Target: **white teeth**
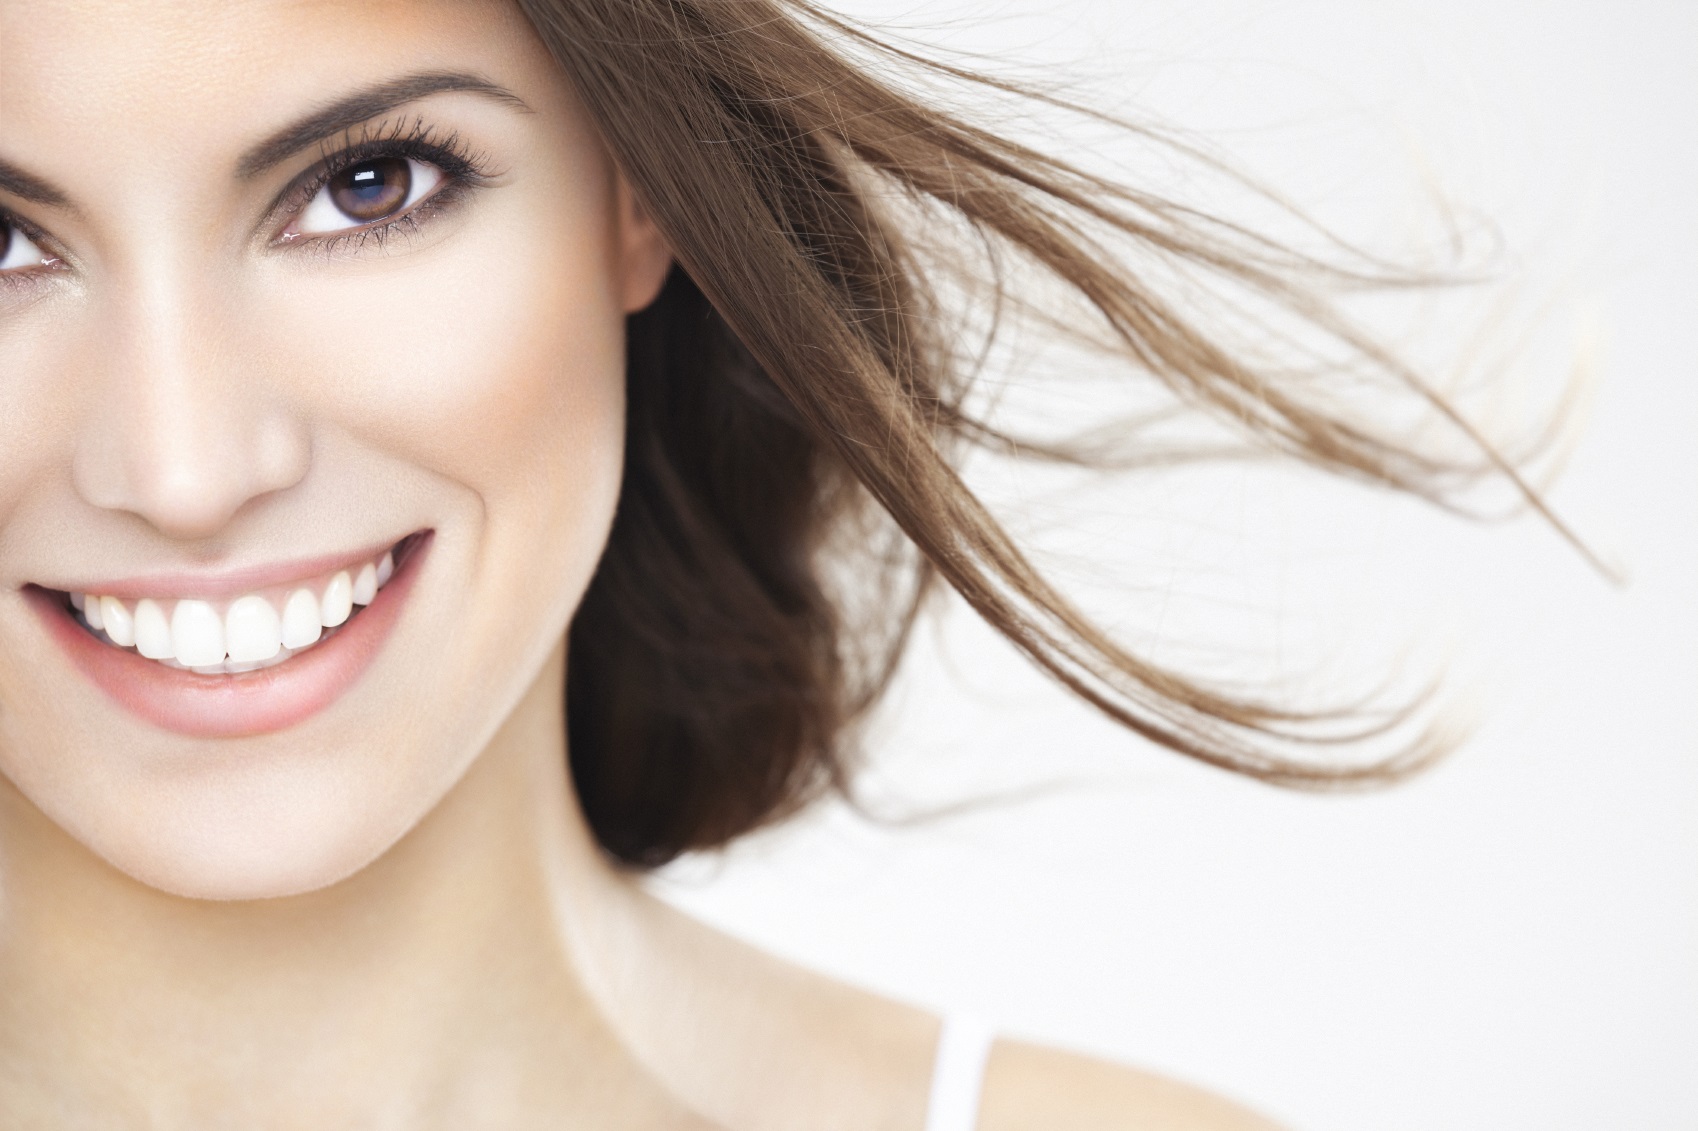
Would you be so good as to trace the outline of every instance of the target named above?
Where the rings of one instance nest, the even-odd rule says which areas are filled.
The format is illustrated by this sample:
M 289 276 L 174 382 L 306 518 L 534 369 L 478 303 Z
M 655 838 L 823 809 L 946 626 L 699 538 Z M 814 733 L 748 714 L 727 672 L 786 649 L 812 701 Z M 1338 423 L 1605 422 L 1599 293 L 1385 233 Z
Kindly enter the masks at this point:
M 122 647 L 129 647 L 135 645 L 135 631 L 134 620 L 122 602 L 108 595 L 99 599 L 100 614 L 104 630 L 114 643 Z
M 203 675 L 239 674 L 269 668 L 285 661 L 295 654 L 292 650 L 283 647 L 270 659 L 254 661 L 246 661 L 226 660 L 221 663 L 188 667 L 174 660 L 168 659 L 159 662 L 178 670 L 187 670 Z
M 370 604 L 375 597 L 377 589 L 377 574 L 374 566 L 369 563 L 361 568 L 353 584 L 352 599 L 354 604 L 364 606 Z
M 285 648 L 302 648 L 317 642 L 323 630 L 319 601 L 310 590 L 303 588 L 293 592 L 287 600 L 282 618 L 282 642 Z
M 351 614 L 353 601 L 353 585 L 347 570 L 337 573 L 326 588 L 321 607 L 321 617 L 324 628 L 335 627 L 346 621 Z
M 184 599 L 177 601 L 171 623 L 171 633 L 175 658 L 184 665 L 193 668 L 222 664 L 225 657 L 224 627 L 221 619 L 208 602 Z
M 225 616 L 224 634 L 229 660 L 235 663 L 249 663 L 267 660 L 277 655 L 282 646 L 280 620 L 271 602 L 257 595 L 241 597 L 231 605 Z
M 134 618 L 134 627 L 137 651 L 144 657 L 157 660 L 174 660 L 174 654 L 171 628 L 158 604 L 152 600 L 144 598 L 137 603 Z
M 209 600 L 140 598 L 132 609 L 119 599 L 87 592 L 67 594 L 86 625 L 118 647 L 134 647 L 142 656 L 175 668 L 205 674 L 243 673 L 272 666 L 317 643 L 326 631 L 344 624 L 358 608 L 369 605 L 396 573 L 393 552 L 386 552 L 375 562 L 367 562 L 356 570 L 340 570 L 327 582 L 321 598 L 308 586 L 290 591 L 280 616 L 270 598 L 253 593 L 234 600 L 221 615 Z

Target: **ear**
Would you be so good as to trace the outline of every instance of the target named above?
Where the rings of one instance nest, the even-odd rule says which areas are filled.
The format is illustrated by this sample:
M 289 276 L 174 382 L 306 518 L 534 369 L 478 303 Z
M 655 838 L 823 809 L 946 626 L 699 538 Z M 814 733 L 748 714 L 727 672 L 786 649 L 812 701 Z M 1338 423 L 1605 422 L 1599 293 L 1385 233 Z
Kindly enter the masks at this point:
M 672 264 L 671 252 L 649 213 L 624 175 L 616 172 L 615 187 L 617 213 L 620 298 L 624 312 L 633 313 L 649 305 L 657 296 Z

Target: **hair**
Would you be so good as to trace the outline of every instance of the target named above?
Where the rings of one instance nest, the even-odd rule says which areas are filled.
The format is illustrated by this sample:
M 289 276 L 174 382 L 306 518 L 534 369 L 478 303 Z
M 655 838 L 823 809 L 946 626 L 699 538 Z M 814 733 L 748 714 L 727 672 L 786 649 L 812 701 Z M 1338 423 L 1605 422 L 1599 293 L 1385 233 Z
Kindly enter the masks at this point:
M 1103 713 L 1150 741 L 1205 763 L 1280 785 L 1321 788 L 1394 781 L 1432 760 L 1445 743 L 1426 725 L 1366 761 L 1335 755 L 1402 731 L 1416 705 L 1300 711 L 1207 685 L 1150 662 L 1109 637 L 1051 586 L 958 474 L 959 456 L 973 446 L 1073 459 L 1064 447 L 1022 445 L 969 408 L 974 368 L 944 328 L 942 286 L 965 273 L 973 247 L 993 266 L 1029 266 L 1083 301 L 1122 359 L 1185 403 L 1315 466 L 1451 506 L 1461 488 L 1489 470 L 1522 480 L 1417 374 L 1339 314 L 1316 280 L 1355 285 L 1416 280 L 1325 263 L 1171 201 L 1110 181 L 986 130 L 898 88 L 871 60 L 910 66 L 937 79 L 1058 101 L 890 46 L 803 0 L 519 0 L 674 253 L 675 265 L 656 303 L 628 319 L 628 431 L 622 492 L 607 548 L 569 632 L 568 745 L 578 799 L 601 846 L 617 860 L 644 868 L 729 841 L 851 783 L 854 729 L 888 686 L 924 598 L 939 578 L 1033 663 Z M 1223 282 L 1335 348 L 1303 374 L 1225 344 L 1158 292 L 1176 272 Z M 1397 384 L 1478 443 L 1470 458 L 1442 457 L 1347 413 L 1311 377 L 1328 371 Z M 870 546 L 851 589 L 830 584 L 832 560 L 846 541 Z M 941 253 L 920 236 L 943 228 L 970 236 Z M 1019 298 L 994 270 L 987 287 L 995 304 Z M 1134 271 L 1115 239 L 1167 270 Z

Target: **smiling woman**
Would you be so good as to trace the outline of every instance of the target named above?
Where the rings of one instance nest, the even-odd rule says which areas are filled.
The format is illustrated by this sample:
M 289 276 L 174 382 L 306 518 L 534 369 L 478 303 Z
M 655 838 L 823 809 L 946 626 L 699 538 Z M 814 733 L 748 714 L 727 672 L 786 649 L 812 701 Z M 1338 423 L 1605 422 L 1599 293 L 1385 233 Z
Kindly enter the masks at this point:
M 989 1038 L 761 956 L 650 899 L 633 873 L 768 824 L 850 780 L 849 735 L 888 682 L 924 593 L 941 578 L 1041 667 L 1114 719 L 1176 752 L 1281 784 L 1322 785 L 1395 779 L 1434 752 L 1421 730 L 1238 698 L 1156 667 L 1104 636 L 1044 582 L 952 469 L 961 445 L 1013 443 L 970 414 L 965 350 L 944 333 L 943 279 L 970 259 L 919 239 L 952 224 L 1075 291 L 1126 363 L 1263 442 L 1331 469 L 1438 499 L 1499 462 L 1418 452 L 1329 405 L 1306 373 L 1262 368 L 1213 339 L 1106 249 L 1117 240 L 1248 293 L 1348 354 L 1344 375 L 1376 374 L 1460 425 L 1414 375 L 1325 306 L 1309 282 L 1389 280 L 1315 262 L 931 111 L 875 75 L 899 56 L 799 0 L 259 3 L 6 1 L 0 8 L 0 1099 L 10 1125 L 863 1128 L 1262 1127 L 1254 1115 L 1160 1078 Z M 871 615 L 827 582 L 845 540 L 874 548 Z M 1352 740 L 1369 749 L 1356 763 L 1311 756 Z

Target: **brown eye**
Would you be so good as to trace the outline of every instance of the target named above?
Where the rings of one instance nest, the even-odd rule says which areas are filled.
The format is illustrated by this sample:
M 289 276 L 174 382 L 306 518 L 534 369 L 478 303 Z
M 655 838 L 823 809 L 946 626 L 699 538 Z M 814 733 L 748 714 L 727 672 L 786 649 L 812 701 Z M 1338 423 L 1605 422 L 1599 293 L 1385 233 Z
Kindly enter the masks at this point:
M 369 226 L 375 227 L 401 214 L 432 193 L 445 179 L 442 170 L 428 162 L 396 156 L 383 156 L 359 161 L 339 171 L 324 182 L 283 237 L 288 240 L 300 236 L 326 234 Z
M 386 218 L 398 211 L 408 200 L 412 180 L 407 160 L 396 157 L 384 157 L 358 163 L 336 174 L 327 185 L 334 206 L 346 216 L 361 223 L 368 223 Z

